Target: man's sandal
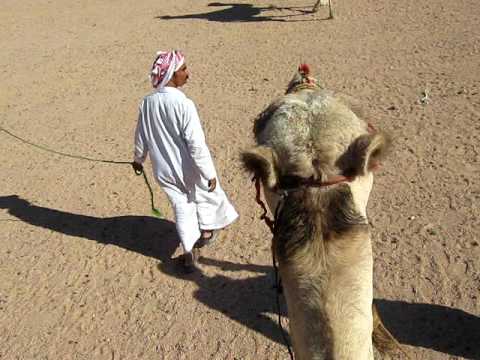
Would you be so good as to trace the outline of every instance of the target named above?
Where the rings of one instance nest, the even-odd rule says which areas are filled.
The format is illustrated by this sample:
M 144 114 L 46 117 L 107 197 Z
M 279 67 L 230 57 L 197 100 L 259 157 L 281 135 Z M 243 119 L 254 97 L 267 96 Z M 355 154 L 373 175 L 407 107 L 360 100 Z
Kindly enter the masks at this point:
M 220 230 L 209 230 L 207 231 L 202 231 L 202 235 L 196 243 L 195 246 L 196 248 L 200 248 L 205 246 L 210 245 L 214 243 L 218 237 L 219 233 Z M 204 234 L 205 232 L 210 233 L 210 236 L 206 237 L 203 236 L 203 232 Z

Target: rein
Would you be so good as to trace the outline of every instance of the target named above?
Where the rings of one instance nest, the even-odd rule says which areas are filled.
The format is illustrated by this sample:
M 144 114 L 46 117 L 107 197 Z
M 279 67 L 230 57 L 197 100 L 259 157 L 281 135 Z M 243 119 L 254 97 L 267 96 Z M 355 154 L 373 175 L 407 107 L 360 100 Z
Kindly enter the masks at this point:
M 78 155 L 74 155 L 54 150 L 44 146 L 33 143 L 18 136 L 4 128 L 0 125 L 0 132 L 4 131 L 3 132 L 21 142 L 41 150 L 65 157 L 67 157 L 86 161 L 104 163 L 122 165 L 132 165 L 132 161 L 119 161 L 99 159 L 92 158 Z M 161 212 L 155 207 L 154 202 L 154 197 L 152 188 L 150 184 L 144 171 L 139 171 L 135 170 L 135 174 L 138 176 L 143 175 L 144 180 L 150 194 L 150 198 L 152 214 L 157 217 L 161 218 L 162 216 Z
M 274 229 L 275 221 L 270 218 L 267 214 L 268 212 L 264 202 L 261 199 L 261 187 L 260 178 L 256 176 L 251 180 L 256 183 L 255 184 L 256 192 L 255 201 L 256 199 L 257 204 L 259 204 L 263 211 L 263 213 L 260 217 L 260 219 L 264 221 L 269 228 L 273 235 L 274 233 Z

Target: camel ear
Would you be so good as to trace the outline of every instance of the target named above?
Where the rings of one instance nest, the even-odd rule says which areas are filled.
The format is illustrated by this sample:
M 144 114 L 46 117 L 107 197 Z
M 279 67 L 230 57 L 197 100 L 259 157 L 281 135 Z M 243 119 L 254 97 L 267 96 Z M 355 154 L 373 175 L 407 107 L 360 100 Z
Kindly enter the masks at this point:
M 380 163 L 387 151 L 390 141 L 387 135 L 377 131 L 376 133 L 363 135 L 355 139 L 344 154 L 338 159 L 337 165 L 342 169 L 344 176 L 360 176 L 374 170 L 379 167 Z
M 277 176 L 275 170 L 275 156 L 273 151 L 271 148 L 264 146 L 257 146 L 250 150 L 246 151 L 241 154 L 241 160 L 248 171 L 254 174 L 254 176 L 259 177 L 262 181 L 265 186 L 270 189 L 274 188 L 277 184 Z

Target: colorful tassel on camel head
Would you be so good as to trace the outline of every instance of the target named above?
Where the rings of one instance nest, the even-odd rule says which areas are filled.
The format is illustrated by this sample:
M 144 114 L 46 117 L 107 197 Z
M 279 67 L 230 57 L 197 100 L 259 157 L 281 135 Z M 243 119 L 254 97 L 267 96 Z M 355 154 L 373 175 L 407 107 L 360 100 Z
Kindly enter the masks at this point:
M 305 63 L 301 63 L 298 67 L 296 72 L 292 79 L 288 84 L 286 94 L 299 90 L 301 88 L 314 88 L 318 86 L 316 79 L 310 76 L 310 66 Z
M 307 77 L 310 73 L 310 68 L 308 64 L 304 63 L 303 63 L 298 66 L 298 71 L 303 77 Z

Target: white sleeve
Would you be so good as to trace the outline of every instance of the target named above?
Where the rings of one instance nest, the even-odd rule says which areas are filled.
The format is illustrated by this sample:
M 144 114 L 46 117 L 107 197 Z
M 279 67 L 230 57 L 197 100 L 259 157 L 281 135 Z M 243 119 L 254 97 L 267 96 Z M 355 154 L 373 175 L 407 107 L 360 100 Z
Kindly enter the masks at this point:
M 205 137 L 195 105 L 191 100 L 187 99 L 184 106 L 183 123 L 183 135 L 189 152 L 202 176 L 208 180 L 218 177 L 217 176 L 211 155 L 206 143 Z
M 136 128 L 135 132 L 134 145 L 134 161 L 141 164 L 144 162 L 148 153 L 148 148 L 145 133 L 143 114 L 142 107 L 143 109 L 143 102 L 139 110 L 139 114 Z

